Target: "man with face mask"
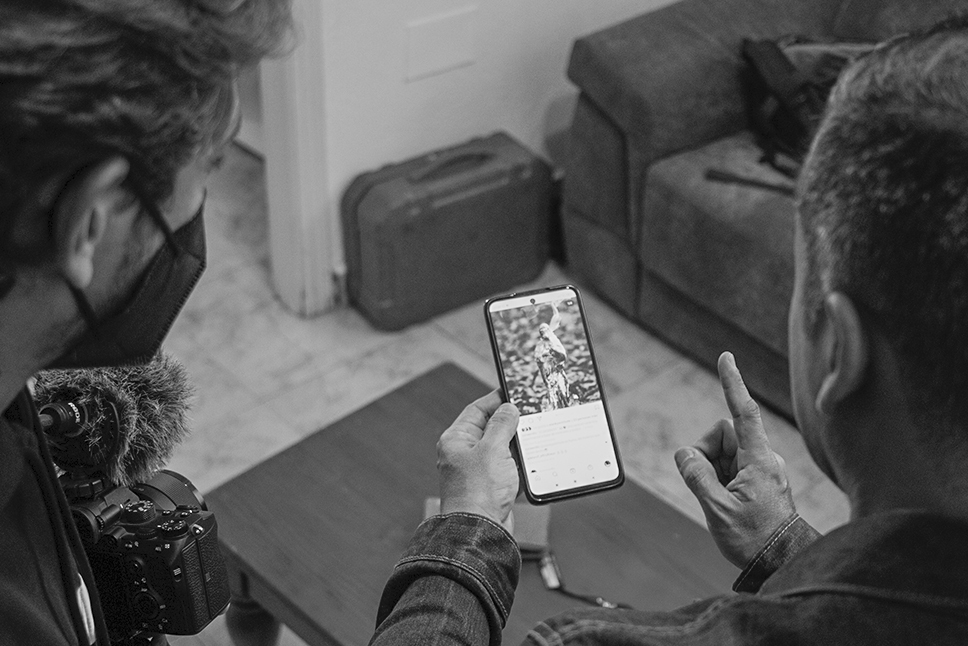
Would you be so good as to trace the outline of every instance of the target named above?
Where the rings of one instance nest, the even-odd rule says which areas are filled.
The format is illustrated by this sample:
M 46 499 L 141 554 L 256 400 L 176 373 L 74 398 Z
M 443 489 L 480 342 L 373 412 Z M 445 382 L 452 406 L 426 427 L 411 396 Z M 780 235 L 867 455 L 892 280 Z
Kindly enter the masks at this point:
M 153 357 L 205 266 L 203 208 L 206 179 L 240 124 L 235 73 L 285 44 L 291 21 L 289 0 L 4 0 L 0 5 L 0 645 L 108 646 L 109 641 L 91 571 L 56 476 L 26 381 L 40 369 L 138 364 Z M 470 523 L 508 516 L 513 495 L 496 502 L 479 492 L 499 491 L 515 468 L 508 446 L 518 415 L 494 393 L 471 404 L 441 441 L 449 458 L 442 475 L 442 516 L 433 528 L 471 546 L 475 535 Z M 455 568 L 441 574 L 450 581 L 463 570 Z M 504 544 L 499 548 L 513 558 L 517 549 Z
M 0 411 L 0 640 L 0 644 L 109 644 L 89 566 L 59 486 L 25 382 L 38 370 L 54 367 L 92 367 L 143 363 L 152 358 L 206 265 L 202 213 L 207 175 L 217 165 L 240 120 L 234 77 L 239 67 L 255 63 L 282 43 L 290 22 L 288 0 L 154 0 L 150 3 L 113 0 L 5 1 L 0 8 Z

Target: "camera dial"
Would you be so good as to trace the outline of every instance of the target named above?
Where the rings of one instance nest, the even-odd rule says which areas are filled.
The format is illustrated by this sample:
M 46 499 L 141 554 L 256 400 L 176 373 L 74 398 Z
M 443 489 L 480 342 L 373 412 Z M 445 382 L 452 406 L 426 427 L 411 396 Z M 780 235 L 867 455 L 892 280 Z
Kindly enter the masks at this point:
M 148 500 L 140 500 L 127 503 L 123 506 L 122 521 L 126 523 L 135 524 L 140 524 L 152 520 L 156 515 L 155 504 Z
M 188 524 L 184 520 L 179 519 L 164 521 L 159 527 L 164 536 L 172 538 L 184 535 L 188 533 Z

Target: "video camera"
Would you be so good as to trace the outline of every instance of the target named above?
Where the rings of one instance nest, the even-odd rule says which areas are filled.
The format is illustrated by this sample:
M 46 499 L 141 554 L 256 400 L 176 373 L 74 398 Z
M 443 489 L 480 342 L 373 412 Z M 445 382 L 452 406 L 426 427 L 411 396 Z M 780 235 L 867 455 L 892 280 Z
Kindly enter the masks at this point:
M 96 415 L 71 402 L 44 405 L 39 411 L 53 460 L 64 472 L 59 479 L 90 563 L 112 644 L 130 646 L 148 643 L 155 634 L 195 635 L 226 609 L 230 597 L 226 567 L 218 547 L 216 518 L 208 509 L 201 494 L 187 478 L 169 470 L 161 470 L 143 482 L 136 482 L 127 487 L 114 485 L 105 475 L 102 457 L 121 436 L 121 426 L 115 405 L 103 402 Z

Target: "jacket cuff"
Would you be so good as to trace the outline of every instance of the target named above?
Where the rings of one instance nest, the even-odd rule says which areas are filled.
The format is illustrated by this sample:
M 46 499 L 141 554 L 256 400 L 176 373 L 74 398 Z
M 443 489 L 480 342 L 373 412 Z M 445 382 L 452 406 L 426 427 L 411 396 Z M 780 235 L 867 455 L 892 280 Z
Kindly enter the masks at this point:
M 473 593 L 478 599 L 488 619 L 492 635 L 500 636 L 510 611 L 521 568 L 521 558 L 518 546 L 510 533 L 498 524 L 482 516 L 460 512 L 428 518 L 419 526 L 389 580 L 380 603 L 378 614 L 378 625 L 391 612 L 412 582 L 424 576 L 437 575 L 453 580 Z
M 778 569 L 804 548 L 823 536 L 795 512 L 770 536 L 765 545 L 747 565 L 733 585 L 733 590 L 737 592 L 757 592 L 765 581 Z

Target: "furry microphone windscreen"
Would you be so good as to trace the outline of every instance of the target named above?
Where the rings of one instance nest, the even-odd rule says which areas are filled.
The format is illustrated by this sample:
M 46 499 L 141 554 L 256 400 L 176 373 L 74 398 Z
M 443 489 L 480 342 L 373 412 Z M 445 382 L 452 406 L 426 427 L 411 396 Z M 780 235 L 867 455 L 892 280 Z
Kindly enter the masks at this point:
M 52 402 L 73 402 L 92 406 L 96 413 L 88 428 L 83 429 L 82 434 L 92 455 L 97 456 L 104 473 L 112 483 L 126 486 L 147 480 L 167 463 L 175 446 L 188 434 L 187 414 L 193 393 L 183 366 L 170 355 L 159 353 L 152 361 L 144 365 L 107 368 L 59 370 L 49 370 L 38 373 L 34 389 L 35 398 L 39 407 Z M 107 403 L 113 403 L 118 411 L 119 431 L 116 447 L 112 448 L 113 439 L 104 437 L 99 429 L 106 418 Z

